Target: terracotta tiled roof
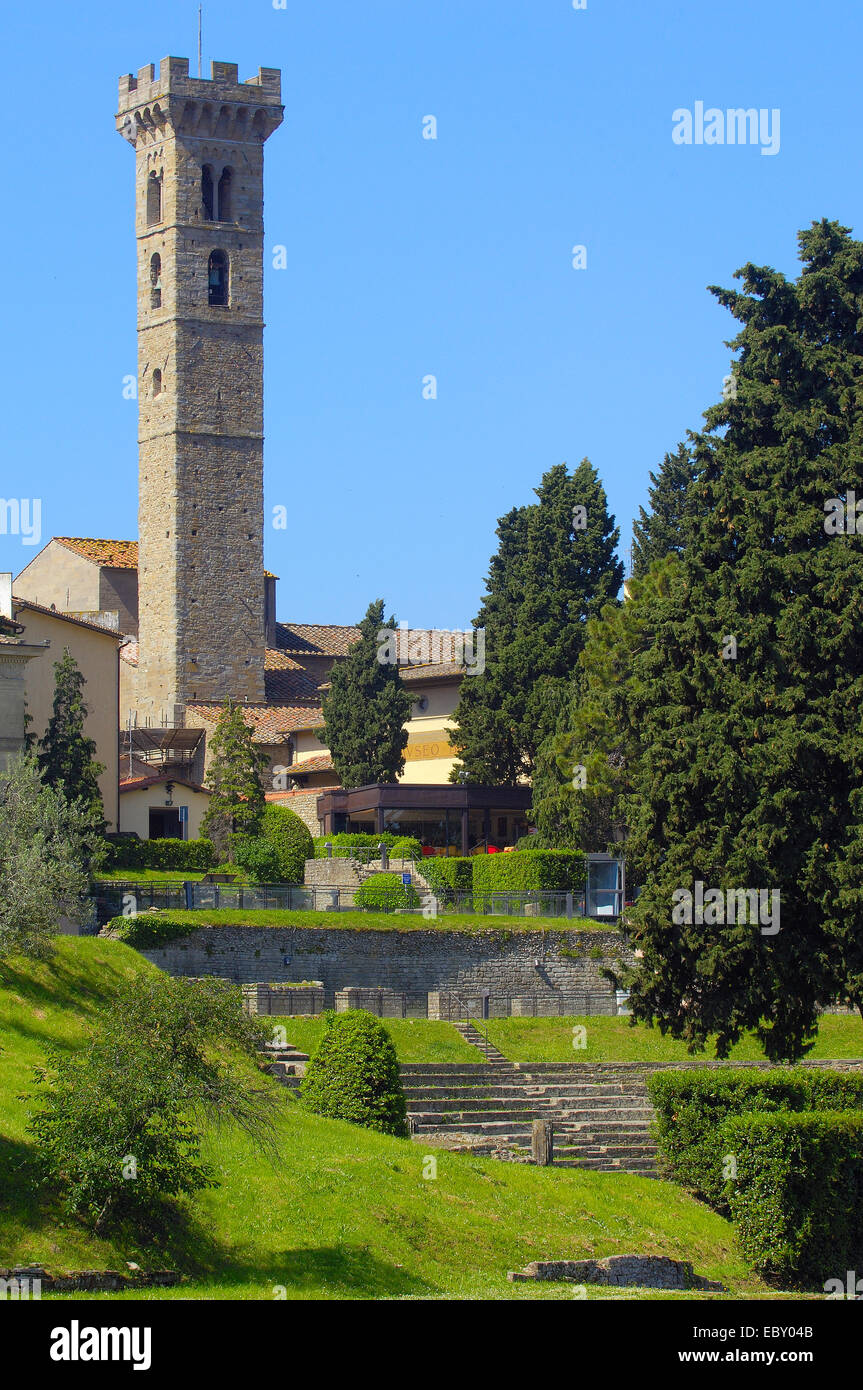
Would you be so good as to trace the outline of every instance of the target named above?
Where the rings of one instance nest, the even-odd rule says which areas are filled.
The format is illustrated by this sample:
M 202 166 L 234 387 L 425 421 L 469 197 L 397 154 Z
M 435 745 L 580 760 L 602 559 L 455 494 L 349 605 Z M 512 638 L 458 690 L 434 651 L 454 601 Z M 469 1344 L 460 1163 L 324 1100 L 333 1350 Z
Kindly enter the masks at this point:
M 138 543 L 134 541 L 88 538 L 64 537 L 53 537 L 55 541 L 85 558 L 97 564 L 112 568 L 135 569 L 138 563 Z
M 194 791 L 209 794 L 208 790 L 198 784 L 177 775 L 168 776 L 150 773 L 120 779 L 119 786 L 120 793 L 144 789 L 158 784 L 165 785 L 167 781 L 171 781 L 175 786 L 182 786 Z
M 307 773 L 333 770 L 332 756 L 328 753 L 314 756 L 295 762 L 285 768 L 286 775 L 291 776 L 305 775 Z
M 139 645 L 137 641 L 133 639 L 129 639 L 120 648 L 120 657 L 129 664 L 134 666 L 138 666 L 139 654 Z
M 294 731 L 315 729 L 323 723 L 322 709 L 318 706 L 274 705 L 247 705 L 241 707 L 245 723 L 253 729 L 253 743 L 276 744 L 287 741 L 288 736 Z M 186 726 L 192 728 L 197 718 L 213 726 L 217 723 L 223 708 L 221 704 L 209 704 L 196 702 L 186 706 Z
M 13 596 L 13 607 L 17 613 L 28 610 L 47 615 L 53 618 L 76 625 L 112 638 L 115 643 L 119 643 L 120 635 L 116 629 L 110 629 L 105 627 L 37 603 L 29 599 Z
M 334 656 L 346 655 L 350 648 L 361 637 L 358 627 L 337 625 L 286 623 L 276 622 L 277 649 L 294 654 Z
M 278 802 L 287 801 L 296 797 L 314 795 L 320 795 L 327 791 L 342 790 L 339 784 L 335 783 L 320 787 L 308 788 L 296 788 L 288 791 L 272 792 L 265 793 L 265 801 L 270 802 Z
M 439 679 L 464 676 L 469 669 L 463 665 L 452 662 L 444 663 L 430 663 L 423 665 L 407 665 L 400 667 L 400 673 L 402 680 L 409 683 L 413 681 Z
M 265 656 L 265 688 L 268 701 L 275 703 L 300 701 L 320 704 L 320 695 L 317 682 L 307 674 L 301 664 L 288 654 L 277 649 L 267 648 Z

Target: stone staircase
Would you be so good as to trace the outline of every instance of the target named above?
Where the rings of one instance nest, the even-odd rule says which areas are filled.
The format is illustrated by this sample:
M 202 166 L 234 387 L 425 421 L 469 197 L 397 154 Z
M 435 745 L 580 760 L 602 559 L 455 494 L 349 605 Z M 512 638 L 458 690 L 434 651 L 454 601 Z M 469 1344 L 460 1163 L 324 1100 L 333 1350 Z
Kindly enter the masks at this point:
M 511 1068 L 512 1064 L 471 1022 L 453 1022 L 451 1025 L 462 1038 L 481 1052 L 490 1066 Z
M 282 1084 L 290 1090 L 298 1090 L 310 1056 L 298 1050 L 289 1044 L 284 1047 L 270 1043 L 259 1050 L 261 1070 L 273 1076 Z
M 499 1059 L 476 1065 L 406 1065 L 401 1070 L 414 1138 L 445 1147 L 487 1153 L 501 1152 L 525 1162 L 529 1159 L 533 1120 L 551 1119 L 554 1129 L 554 1165 L 656 1176 L 656 1148 L 649 1129 L 654 1113 L 648 1098 L 643 1072 L 611 1064 L 511 1064 L 498 1053 Z M 465 1035 L 471 1024 L 458 1028 Z

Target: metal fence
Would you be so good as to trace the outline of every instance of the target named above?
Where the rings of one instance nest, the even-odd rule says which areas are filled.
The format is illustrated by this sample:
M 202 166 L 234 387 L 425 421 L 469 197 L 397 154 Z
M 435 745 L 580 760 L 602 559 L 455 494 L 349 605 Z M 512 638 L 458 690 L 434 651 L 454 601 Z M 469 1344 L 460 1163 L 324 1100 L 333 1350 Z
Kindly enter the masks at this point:
M 93 895 L 97 916 L 95 930 L 116 915 L 135 915 L 151 908 L 166 910 L 192 910 L 221 909 L 250 910 L 280 909 L 349 912 L 355 910 L 355 888 L 332 888 L 321 886 L 266 885 L 248 886 L 195 882 L 164 883 L 119 881 L 109 885 L 102 883 Z M 490 894 L 452 893 L 448 901 L 417 888 L 418 907 L 406 908 L 404 889 L 376 890 L 381 904 L 372 910 L 386 913 L 410 911 L 431 921 L 443 919 L 450 915 L 559 918 L 568 920 L 583 917 L 615 923 L 620 910 L 620 893 L 616 890 L 598 890 L 587 894 L 517 890 Z

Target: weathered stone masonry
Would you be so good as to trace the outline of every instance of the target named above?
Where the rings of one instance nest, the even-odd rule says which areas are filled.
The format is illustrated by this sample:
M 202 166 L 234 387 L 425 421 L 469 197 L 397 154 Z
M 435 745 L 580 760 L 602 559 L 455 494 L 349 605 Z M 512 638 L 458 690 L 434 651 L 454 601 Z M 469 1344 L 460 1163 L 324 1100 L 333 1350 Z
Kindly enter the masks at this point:
M 327 992 L 352 987 L 382 987 L 412 993 L 489 990 L 492 994 L 513 996 L 552 992 L 601 994 L 613 999 L 612 985 L 601 975 L 602 967 L 619 963 L 625 948 L 616 932 L 498 931 L 462 932 L 444 930 L 383 931 L 319 928 L 207 927 L 163 947 L 144 951 L 148 959 L 171 974 L 189 976 L 217 975 L 240 983 L 321 980 Z M 590 956 L 599 949 L 602 959 Z
M 283 118 L 279 71 L 267 68 L 240 84 L 236 64 L 213 63 L 211 80 L 189 78 L 187 59 L 167 58 L 120 80 L 117 128 L 135 148 L 138 269 L 140 503 L 139 508 L 139 660 L 136 701 L 142 718 L 181 724 L 184 705 L 191 700 L 233 698 L 257 702 L 264 701 L 263 430 L 263 144 Z M 205 168 L 214 184 L 208 198 L 203 183 Z

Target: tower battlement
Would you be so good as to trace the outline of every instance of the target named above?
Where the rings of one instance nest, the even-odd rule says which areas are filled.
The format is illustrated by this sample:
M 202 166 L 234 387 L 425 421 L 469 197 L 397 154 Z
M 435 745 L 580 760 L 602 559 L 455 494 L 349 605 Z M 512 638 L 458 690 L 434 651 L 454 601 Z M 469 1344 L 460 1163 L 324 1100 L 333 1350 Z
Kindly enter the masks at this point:
M 284 114 L 281 102 L 281 73 L 279 69 L 258 68 L 258 76 L 239 82 L 237 64 L 212 61 L 210 79 L 189 77 L 189 59 L 166 56 L 157 67 L 151 63 L 139 69 L 137 77 L 127 74 L 119 78 L 119 101 L 116 123 L 118 131 L 132 144 L 159 137 L 169 127 L 190 137 L 206 136 L 217 128 L 229 139 L 245 140 L 250 137 L 264 142 L 281 123 Z
M 281 104 L 281 69 L 259 68 L 256 76 L 239 82 L 237 64 L 212 61 L 210 79 L 189 77 L 189 59 L 170 56 L 160 60 L 157 76 L 156 65 L 152 63 L 140 68 L 136 77 L 130 74 L 119 77 L 119 110 L 123 112 L 135 109 L 143 101 L 152 101 L 167 95 L 197 97 L 206 100 L 246 102 L 269 106 Z M 253 93 L 248 88 L 257 88 Z

